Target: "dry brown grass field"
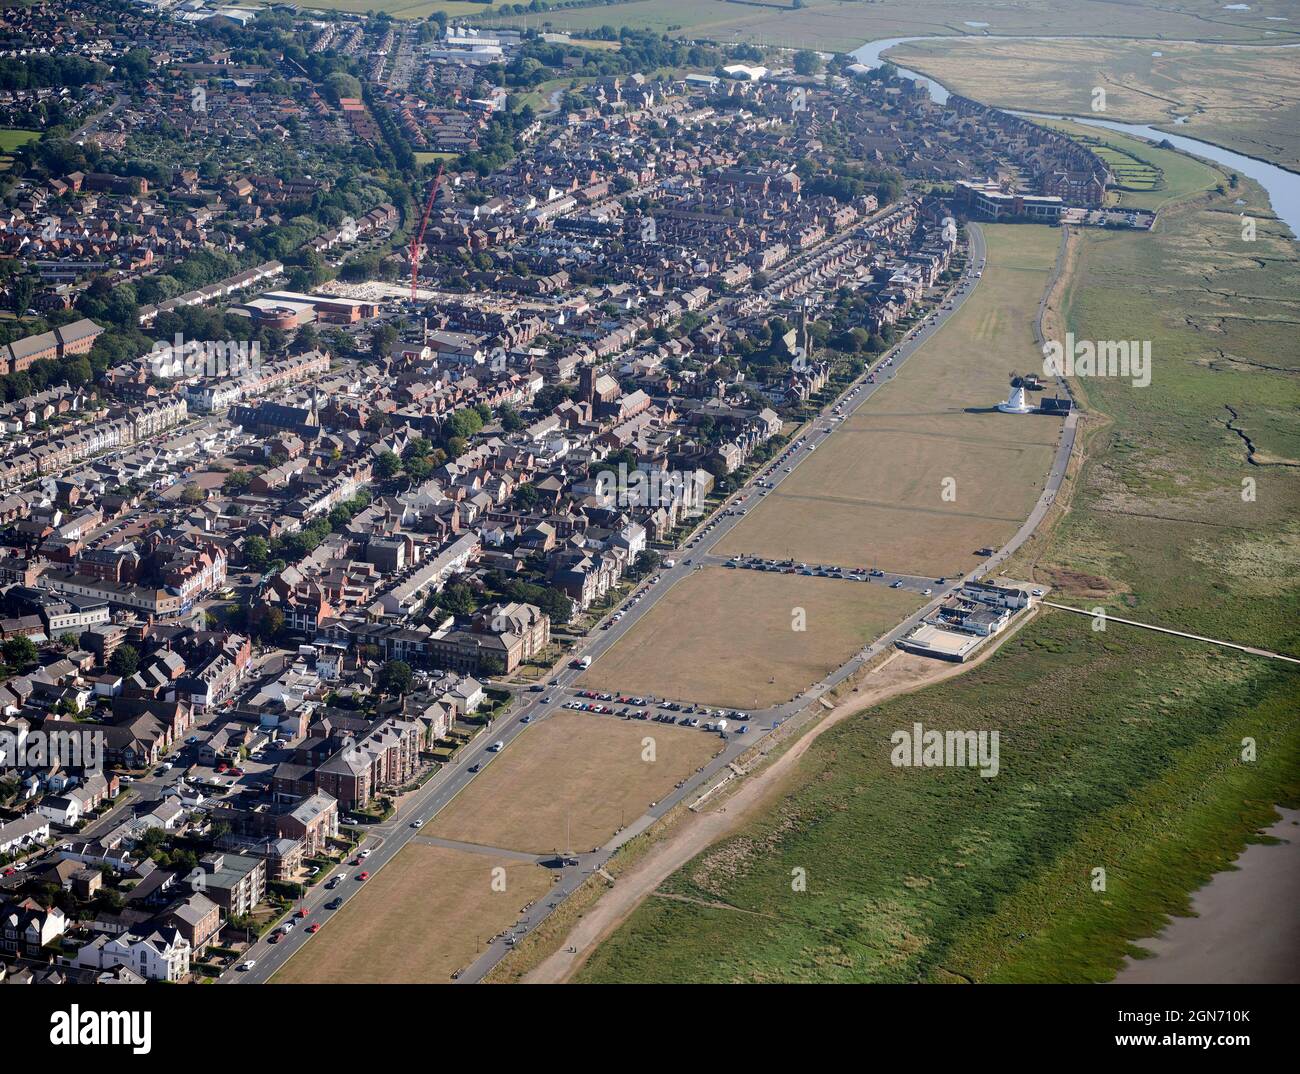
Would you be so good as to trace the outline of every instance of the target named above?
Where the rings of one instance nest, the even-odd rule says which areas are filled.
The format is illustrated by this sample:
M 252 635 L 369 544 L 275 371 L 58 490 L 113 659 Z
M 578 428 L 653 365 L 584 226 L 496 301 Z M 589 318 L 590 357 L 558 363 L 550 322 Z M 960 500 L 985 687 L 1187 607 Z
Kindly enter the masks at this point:
M 469 964 L 490 936 L 513 924 L 525 904 L 543 895 L 552 886 L 548 870 L 530 862 L 433 846 L 414 840 L 366 885 L 366 890 L 349 901 L 273 978 L 273 983 L 448 983 L 451 974 Z M 492 890 L 493 869 L 505 868 L 505 892 Z
M 705 731 L 563 710 L 532 726 L 487 765 L 485 771 L 441 811 L 427 830 L 438 837 L 541 854 L 556 851 L 586 851 L 604 842 L 718 752 L 721 740 Z M 654 761 L 643 760 L 645 738 L 654 738 Z
M 646 692 L 720 706 L 751 709 L 784 702 L 834 669 L 921 604 L 919 594 L 874 584 L 715 567 L 702 570 L 676 585 L 624 638 L 596 661 L 580 683 L 593 689 Z M 795 608 L 803 608 L 806 630 L 793 630 Z
M 934 576 L 956 574 L 977 565 L 976 548 L 1000 545 L 1018 529 L 1042 491 L 1060 433 L 1061 420 L 1036 415 L 1010 416 L 992 408 L 1006 396 L 1010 371 L 1041 371 L 1042 360 L 1033 343 L 1032 324 L 1056 259 L 1061 232 L 1038 224 L 985 226 L 988 250 L 985 272 L 968 302 L 872 397 L 716 547 L 722 555 L 742 553 Z

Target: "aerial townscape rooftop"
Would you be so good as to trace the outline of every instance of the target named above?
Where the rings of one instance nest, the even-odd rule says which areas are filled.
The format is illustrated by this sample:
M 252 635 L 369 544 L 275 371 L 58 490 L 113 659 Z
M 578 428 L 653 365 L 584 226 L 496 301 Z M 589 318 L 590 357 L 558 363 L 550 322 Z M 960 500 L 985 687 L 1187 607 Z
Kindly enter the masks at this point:
M 980 989 L 875 990 L 872 1018 L 921 1040 L 937 1018 L 981 1019 L 1003 1048 L 1029 1057 L 1066 1037 L 1089 1057 L 1125 1048 L 1266 1048 L 1287 1030 L 1283 992 L 1238 987 L 1300 983 L 1300 539 L 1300 349 L 1294 329 L 1300 288 L 1300 14 L 1294 3 L 920 0 L 457 0 L 241 4 L 202 0 L 22 0 L 0 10 L 0 983 L 141 984 L 145 991 L 9 990 L 14 1038 L 180 1056 L 197 1029 L 190 986 L 208 983 L 210 1029 L 284 1060 L 325 1008 L 384 1013 L 402 1045 L 422 1037 L 427 984 L 1012 984 L 1014 999 Z M 249 1005 L 238 989 L 272 983 L 282 1003 Z M 1052 991 L 1108 981 L 1151 989 Z M 372 1017 L 356 1047 L 373 1063 Z

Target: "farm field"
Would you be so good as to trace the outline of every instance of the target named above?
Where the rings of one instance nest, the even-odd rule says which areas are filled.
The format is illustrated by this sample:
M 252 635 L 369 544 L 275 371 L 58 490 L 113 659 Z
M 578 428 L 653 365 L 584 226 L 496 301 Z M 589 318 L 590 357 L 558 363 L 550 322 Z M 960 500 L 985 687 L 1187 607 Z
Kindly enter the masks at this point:
M 704 731 L 562 710 L 534 725 L 489 762 L 483 773 L 438 814 L 426 832 L 443 838 L 540 854 L 571 850 L 581 852 L 606 842 L 622 824 L 627 824 L 718 752 L 720 740 Z M 654 738 L 654 761 L 643 760 L 645 738 Z
M 1020 527 L 1040 494 L 1060 436 L 1061 419 L 1037 415 L 1004 415 L 993 407 L 1006 397 L 1010 371 L 1039 371 L 1043 361 L 1033 343 L 1032 324 L 1058 255 L 1061 231 L 1041 225 L 986 225 L 987 266 L 969 301 L 907 362 L 896 379 L 885 385 L 768 496 L 716 548 L 723 555 L 742 553 L 934 576 L 962 573 L 978 563 L 977 548 L 1000 545 Z
M 744 42 L 848 52 L 867 41 L 898 36 L 933 34 L 978 34 L 986 28 L 990 34 L 1090 34 L 1115 23 L 1115 5 L 1096 0 L 1085 0 L 1065 6 L 1045 0 L 1023 0 L 1019 4 L 983 7 L 951 0 L 918 3 L 907 0 L 881 0 L 869 4 L 854 0 L 806 0 L 800 9 L 792 5 L 760 6 L 716 0 L 636 0 L 630 3 L 516 16 L 503 21 L 517 25 L 578 31 L 609 25 L 641 28 L 722 42 Z M 1123 12 L 1124 33 L 1141 36 L 1199 39 L 1276 41 L 1280 24 L 1266 21 L 1260 13 L 1225 13 L 1217 0 L 1190 0 L 1174 11 L 1154 3 L 1126 5 Z
M 1127 628 L 1094 632 L 1086 619 L 1047 610 L 987 662 L 946 683 L 888 703 L 833 728 L 812 745 L 779 802 L 676 873 L 596 951 L 579 980 L 1105 981 L 1111 978 L 1140 940 L 1189 907 L 1189 894 L 1232 861 L 1247 840 L 1272 821 L 1273 805 L 1300 802 L 1300 728 L 1295 719 L 1296 671 L 1282 665 Z M 1057 600 L 1300 656 L 1300 469 L 1284 460 L 1300 460 L 1294 327 L 1300 260 L 1254 184 L 1237 185 L 1208 168 L 1200 197 L 1182 191 L 1151 234 L 1085 231 L 1074 240 L 1068 285 L 1051 332 L 1067 326 L 1081 338 L 1151 337 L 1156 365 L 1148 389 L 1100 379 L 1077 384 L 1088 406 L 1106 422 L 1085 424 L 1087 462 L 1070 480 L 1071 511 L 1006 565 L 1010 576 L 1052 582 Z M 1001 773 L 987 780 L 968 770 L 894 768 L 888 761 L 890 732 L 919 720 L 928 728 L 1000 730 Z M 1257 242 L 1242 244 L 1237 216 L 1241 208 L 1262 220 Z M 1256 761 L 1242 763 L 1241 742 L 1246 736 L 1263 745 Z M 807 892 L 791 892 L 791 868 L 806 869 Z M 1104 896 L 1089 883 L 1097 867 L 1107 870 Z M 1258 458 L 1253 466 L 1239 429 L 1246 429 Z M 1247 477 L 1255 483 L 1254 499 L 1241 496 Z
M 1300 165 L 1300 68 L 1292 49 L 1153 40 L 1003 41 L 988 39 L 911 43 L 889 50 L 889 60 L 937 79 L 953 91 L 1001 107 L 1072 114 L 1144 124 L 1207 141 L 1296 170 Z M 1094 87 L 1105 89 L 1105 111 L 1093 113 Z M 1273 43 L 1296 42 L 1295 30 L 1273 37 Z
M 453 18 L 460 19 L 485 13 L 485 5 L 464 0 L 310 0 L 299 5 L 299 10 L 337 11 L 349 13 L 385 12 L 397 18 L 417 20 L 427 19 L 436 12 L 442 12 Z
M 785 702 L 841 664 L 922 604 L 919 594 L 878 585 L 821 578 L 709 567 L 679 583 L 630 632 L 592 665 L 579 684 L 591 689 L 645 692 L 712 705 L 749 709 Z M 803 608 L 805 631 L 792 630 L 796 608 Z
M 552 886 L 548 870 L 531 862 L 422 844 L 417 837 L 366 884 L 366 890 L 351 899 L 272 979 L 276 984 L 379 983 L 446 983 L 452 973 L 471 962 L 487 938 L 514 923 L 522 906 L 544 894 Z M 505 868 L 506 891 L 493 891 L 492 869 Z

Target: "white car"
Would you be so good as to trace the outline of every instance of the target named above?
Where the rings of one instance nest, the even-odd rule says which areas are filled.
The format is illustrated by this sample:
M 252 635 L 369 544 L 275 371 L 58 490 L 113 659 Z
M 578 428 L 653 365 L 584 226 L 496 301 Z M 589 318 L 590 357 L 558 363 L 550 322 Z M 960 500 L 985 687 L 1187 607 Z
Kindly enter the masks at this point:
M 251 971 L 256 965 L 256 959 L 249 959 L 240 964 L 239 969 L 242 972 Z
M 423 820 L 416 820 L 411 823 L 410 826 L 413 829 L 420 829 L 423 824 Z

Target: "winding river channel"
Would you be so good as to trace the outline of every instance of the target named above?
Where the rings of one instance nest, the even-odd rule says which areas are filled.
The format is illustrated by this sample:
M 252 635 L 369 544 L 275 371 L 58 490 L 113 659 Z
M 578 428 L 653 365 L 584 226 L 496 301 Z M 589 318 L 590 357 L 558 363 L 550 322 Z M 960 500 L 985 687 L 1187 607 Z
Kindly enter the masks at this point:
M 1287 224 L 1294 236 L 1300 236 L 1300 175 L 1264 161 L 1236 153 L 1214 144 L 1178 134 L 1168 133 L 1147 125 L 1125 123 L 1076 115 L 1061 116 L 1055 113 L 1017 112 L 1028 117 L 1061 118 L 1114 131 L 1156 143 L 1164 141 L 1183 152 L 1209 160 L 1255 181 L 1267 192 L 1276 215 Z M 886 61 L 881 55 L 893 47 L 913 42 L 989 40 L 1094 40 L 1087 38 L 998 36 L 982 38 L 971 35 L 936 35 L 892 38 L 868 43 L 851 53 L 858 62 L 873 68 Z M 932 77 L 894 64 L 900 74 L 926 83 L 932 99 L 943 104 L 950 95 L 949 90 Z M 1243 45 L 1235 47 L 1292 48 L 1300 45 Z

